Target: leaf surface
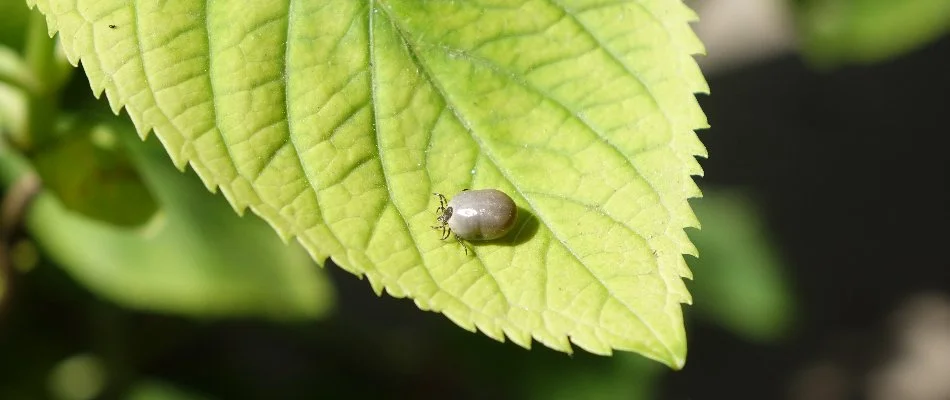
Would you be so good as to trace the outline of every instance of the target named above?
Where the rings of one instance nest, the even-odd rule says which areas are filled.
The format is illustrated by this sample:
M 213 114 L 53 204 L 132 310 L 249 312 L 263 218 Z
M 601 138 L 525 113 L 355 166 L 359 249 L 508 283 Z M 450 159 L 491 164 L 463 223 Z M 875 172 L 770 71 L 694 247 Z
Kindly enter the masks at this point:
M 125 105 L 142 136 L 154 129 L 179 168 L 189 163 L 211 189 L 220 189 L 238 211 L 250 207 L 286 238 L 296 237 L 318 261 L 328 256 L 350 272 L 367 277 L 375 291 L 411 297 L 420 308 L 441 312 L 460 326 L 529 347 L 532 338 L 560 351 L 572 351 L 569 341 L 600 355 L 615 349 L 632 350 L 679 368 L 687 352 L 680 305 L 691 300 L 680 278 L 690 276 L 681 254 L 695 252 L 682 228 L 697 225 L 686 199 L 700 195 L 690 176 L 702 173 L 694 157 L 706 153 L 693 131 L 707 124 L 692 94 L 708 90 L 691 56 L 703 50 L 687 24 L 696 16 L 678 0 L 609 1 L 268 1 L 246 2 L 175 0 L 157 2 L 39 0 L 34 2 L 47 17 L 51 32 L 59 32 L 73 62 L 81 60 L 96 94 L 105 90 L 115 110 Z M 466 255 L 455 241 L 442 241 L 434 230 L 437 191 L 450 197 L 464 188 L 499 188 L 512 196 L 522 212 L 513 232 L 503 240 L 474 244 L 474 255 Z

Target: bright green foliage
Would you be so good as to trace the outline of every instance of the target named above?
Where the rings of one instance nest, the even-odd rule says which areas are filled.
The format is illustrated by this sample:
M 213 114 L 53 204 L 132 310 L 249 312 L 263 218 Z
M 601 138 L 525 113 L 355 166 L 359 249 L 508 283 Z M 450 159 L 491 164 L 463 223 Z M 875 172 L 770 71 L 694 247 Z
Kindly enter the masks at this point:
M 799 0 L 796 10 L 801 32 L 801 40 L 804 53 L 817 63 L 830 64 L 857 62 L 873 62 L 893 57 L 921 46 L 950 31 L 950 0 Z
M 37 197 L 28 214 L 26 226 L 47 252 L 83 284 L 109 299 L 130 307 L 199 316 L 259 315 L 276 318 L 297 318 L 320 316 L 332 306 L 332 288 L 302 249 L 285 246 L 263 222 L 252 216 L 236 217 L 223 200 L 205 192 L 194 177 L 181 174 L 165 161 L 160 147 L 154 139 L 144 143 L 138 140 L 129 127 L 114 134 L 129 151 L 144 182 L 160 205 L 160 212 L 142 226 L 125 227 L 90 218 L 65 208 L 57 197 L 45 193 Z M 92 190 L 103 190 L 117 185 L 100 176 L 103 185 Z M 75 160 L 67 159 L 58 160 L 60 168 L 66 168 Z M 112 130 L 107 125 L 96 130 Z
M 47 16 L 51 32 L 59 32 L 70 59 L 82 62 L 95 93 L 105 90 L 115 110 L 125 106 L 142 136 L 154 129 L 178 167 L 190 164 L 212 190 L 219 188 L 238 211 L 249 207 L 285 238 L 296 237 L 318 261 L 328 256 L 348 271 L 366 276 L 375 291 L 411 297 L 420 308 L 441 312 L 462 327 L 529 347 L 532 338 L 560 351 L 571 351 L 569 340 L 589 351 L 607 355 L 614 349 L 636 351 L 677 368 L 684 364 L 686 348 L 680 304 L 691 301 L 681 278 L 690 276 L 681 254 L 696 252 L 682 229 L 697 225 L 686 199 L 700 195 L 690 176 L 702 174 L 695 157 L 706 153 L 693 131 L 707 125 L 693 95 L 708 89 L 691 56 L 703 50 L 687 24 L 696 16 L 678 0 L 608 1 L 555 0 L 474 2 L 448 1 L 265 1 L 245 2 L 173 0 L 159 2 L 31 0 Z M 451 196 L 463 188 L 501 188 L 523 209 L 513 233 L 504 240 L 474 245 L 474 256 L 432 230 L 437 191 Z

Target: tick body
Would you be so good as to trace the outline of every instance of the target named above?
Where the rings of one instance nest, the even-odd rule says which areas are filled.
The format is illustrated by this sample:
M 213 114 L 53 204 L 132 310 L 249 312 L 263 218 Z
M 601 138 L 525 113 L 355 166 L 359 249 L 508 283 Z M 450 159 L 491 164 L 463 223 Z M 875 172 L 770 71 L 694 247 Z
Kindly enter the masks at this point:
M 480 190 L 465 190 L 455 196 L 447 203 L 443 195 L 436 193 L 441 202 L 438 219 L 440 225 L 434 227 L 444 230 L 442 239 L 446 239 L 451 232 L 460 240 L 490 240 L 502 237 L 512 229 L 517 218 L 517 207 L 511 198 L 501 191 L 494 189 L 482 189 Z

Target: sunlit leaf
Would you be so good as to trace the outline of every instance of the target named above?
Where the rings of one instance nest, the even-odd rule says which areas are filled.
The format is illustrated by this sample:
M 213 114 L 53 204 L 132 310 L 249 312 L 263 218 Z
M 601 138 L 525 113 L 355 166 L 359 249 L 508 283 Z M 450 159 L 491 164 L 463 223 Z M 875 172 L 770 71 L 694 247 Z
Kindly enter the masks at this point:
M 558 350 L 571 351 L 570 341 L 593 353 L 608 354 L 614 349 L 635 351 L 678 368 L 684 364 L 686 349 L 680 304 L 691 301 L 680 277 L 690 276 L 681 254 L 695 252 L 682 228 L 697 225 L 686 199 L 700 195 L 690 176 L 702 173 L 694 157 L 706 153 L 693 131 L 707 125 L 693 95 L 708 89 L 691 55 L 703 50 L 687 24 L 696 16 L 678 0 L 610 1 L 304 1 L 213 2 L 186 0 L 156 2 L 31 0 L 47 16 L 51 32 L 59 32 L 70 59 L 82 63 L 96 94 L 105 90 L 115 110 L 125 105 L 142 136 L 154 129 L 178 167 L 191 166 L 211 189 L 220 189 L 237 210 L 252 209 L 285 237 L 296 237 L 318 261 L 328 256 L 347 270 L 366 277 L 375 291 L 411 297 L 420 308 L 442 312 L 460 326 L 528 347 L 533 339 Z M 512 234 L 502 240 L 474 245 L 474 255 L 433 231 L 437 191 L 451 196 L 464 188 L 498 188 L 511 194 L 523 212 Z

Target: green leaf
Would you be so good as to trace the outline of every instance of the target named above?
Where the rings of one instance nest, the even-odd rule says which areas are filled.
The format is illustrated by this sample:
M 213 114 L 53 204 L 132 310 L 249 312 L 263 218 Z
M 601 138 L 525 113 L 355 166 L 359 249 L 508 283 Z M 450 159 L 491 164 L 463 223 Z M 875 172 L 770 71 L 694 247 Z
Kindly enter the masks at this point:
M 697 225 L 686 199 L 700 195 L 690 176 L 702 173 L 694 157 L 706 153 L 693 131 L 707 123 L 692 94 L 708 89 L 691 55 L 703 50 L 687 24 L 696 16 L 678 0 L 648 0 L 636 2 L 551 0 L 490 2 L 482 5 L 453 1 L 306 1 L 216 2 L 176 0 L 144 4 L 115 0 L 81 3 L 71 0 L 38 0 L 35 4 L 47 17 L 51 32 L 59 32 L 69 58 L 82 62 L 95 94 L 105 90 L 115 110 L 125 105 L 142 136 L 154 129 L 178 167 L 190 164 L 210 188 L 219 188 L 237 210 L 252 209 L 286 238 L 296 237 L 318 261 L 329 256 L 346 270 L 367 277 L 375 292 L 411 297 L 420 308 L 441 312 L 460 326 L 529 347 L 533 338 L 554 349 L 571 352 L 569 340 L 592 353 L 609 354 L 614 349 L 635 351 L 678 368 L 684 364 L 686 348 L 680 304 L 691 301 L 681 278 L 690 275 L 681 254 L 696 252 L 682 228 Z M 432 230 L 437 191 L 451 196 L 465 188 L 498 188 L 512 195 L 522 212 L 513 233 L 503 240 L 474 244 L 474 256 Z
M 546 400 L 571 399 L 604 400 L 645 400 L 658 398 L 659 378 L 663 375 L 661 367 L 642 358 L 635 358 L 630 355 L 618 355 L 604 362 L 594 363 L 573 359 L 569 362 L 551 363 L 544 365 L 535 365 L 533 370 L 528 371 L 528 377 L 523 380 L 528 388 L 525 398 Z
M 127 400 L 200 400 L 207 399 L 207 397 L 191 392 L 187 390 L 162 381 L 151 379 L 147 379 L 135 383 L 131 387 L 129 391 L 124 397 Z
M 107 127 L 101 126 L 88 131 L 62 138 L 35 155 L 32 161 L 46 188 L 53 191 L 64 207 L 94 219 L 114 225 L 135 226 L 144 224 L 156 212 L 156 204 L 151 194 L 142 182 L 138 172 L 122 146 L 118 144 L 114 132 Z
M 2 1 L 0 4 L 0 45 L 8 46 L 14 49 L 21 49 L 24 45 L 25 37 L 27 30 L 26 28 L 30 20 L 30 12 L 26 5 L 18 1 Z
M 263 222 L 253 217 L 237 217 L 222 200 L 209 194 L 193 176 L 182 175 L 166 162 L 155 139 L 144 143 L 136 139 L 129 126 L 115 133 L 130 152 L 146 184 L 158 201 L 162 211 L 143 226 L 131 228 L 107 224 L 67 210 L 57 198 L 47 191 L 36 197 L 27 216 L 26 226 L 43 249 L 79 281 L 100 295 L 125 306 L 151 310 L 201 316 L 240 316 L 252 314 L 278 318 L 316 317 L 325 313 L 332 304 L 332 288 L 302 249 L 282 243 Z
M 704 230 L 691 232 L 689 236 L 703 256 L 690 262 L 696 279 L 691 288 L 696 300 L 695 314 L 706 318 L 751 340 L 765 342 L 780 339 L 792 325 L 795 315 L 795 302 L 793 292 L 788 283 L 787 270 L 753 202 L 739 192 L 706 189 L 703 200 L 693 204 L 697 215 L 704 224 Z
M 7 91 L 16 88 L 24 89 L 27 91 L 38 92 L 40 85 L 37 80 L 32 71 L 17 52 L 0 44 L 0 87 L 5 87 Z M 8 108 L 6 107 L 0 106 L 0 108 Z M 0 123 L 1 128 L 4 124 Z
M 100 396 L 105 388 L 108 378 L 105 360 L 93 354 L 86 353 L 73 355 L 59 362 L 52 370 L 48 379 L 49 390 L 52 394 L 52 398 L 62 400 L 77 400 L 92 399 Z
M 39 85 L 38 81 L 21 55 L 12 49 L 0 44 L 0 140 L 21 143 L 27 142 L 30 128 L 29 117 L 30 92 L 36 92 Z
M 950 1 L 944 0 L 801 0 L 795 9 L 801 33 L 803 51 L 812 60 L 820 64 L 865 63 L 883 60 L 908 52 L 936 39 L 950 30 Z

